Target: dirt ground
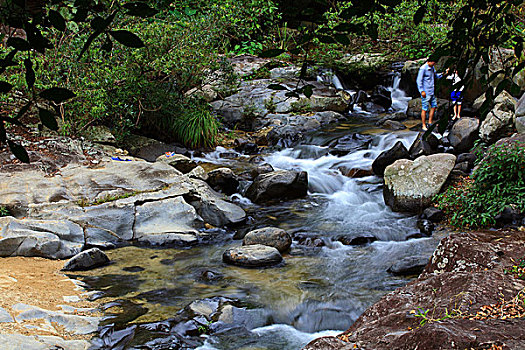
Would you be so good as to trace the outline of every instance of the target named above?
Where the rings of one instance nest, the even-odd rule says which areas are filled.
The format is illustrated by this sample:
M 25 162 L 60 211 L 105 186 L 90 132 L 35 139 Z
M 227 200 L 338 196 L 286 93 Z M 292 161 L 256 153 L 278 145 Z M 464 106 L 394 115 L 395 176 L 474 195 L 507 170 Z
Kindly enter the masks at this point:
M 9 258 L 0 258 L 0 306 L 9 312 L 12 316 L 16 316 L 10 307 L 15 304 L 22 303 L 54 311 L 62 310 L 58 305 L 68 305 L 78 308 L 93 308 L 98 306 L 94 303 L 86 300 L 85 291 L 74 284 L 72 280 L 59 271 L 64 265 L 64 261 L 46 259 L 35 257 L 30 258 L 24 257 L 11 257 Z M 58 335 L 66 338 L 72 338 L 67 334 L 54 334 L 24 327 L 25 323 L 0 323 L 0 333 L 17 333 L 27 335 Z M 66 301 L 63 297 L 74 297 L 78 297 L 77 301 Z

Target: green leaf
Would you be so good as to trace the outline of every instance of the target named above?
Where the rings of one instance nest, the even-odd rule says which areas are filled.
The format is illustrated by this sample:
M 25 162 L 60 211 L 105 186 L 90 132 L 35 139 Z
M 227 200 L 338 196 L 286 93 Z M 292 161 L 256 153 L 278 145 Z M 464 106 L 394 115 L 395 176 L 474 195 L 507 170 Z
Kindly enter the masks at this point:
M 158 13 L 158 10 L 155 9 L 146 4 L 147 3 L 136 1 L 138 2 L 132 2 L 124 4 L 123 7 L 128 10 L 126 14 L 133 16 L 142 17 L 142 18 L 146 17 L 150 17 Z
M 309 98 L 313 95 L 313 86 L 311 85 L 307 85 L 303 87 L 303 92 L 306 97 Z
M 415 13 L 413 19 L 413 21 L 416 26 L 420 24 L 422 21 L 426 12 L 426 6 L 423 5 L 418 8 L 418 9 Z
M 66 28 L 66 23 L 64 19 L 60 13 L 54 10 L 49 10 L 48 17 L 50 22 L 56 29 L 60 31 L 64 31 Z
M 514 76 L 520 72 L 525 68 L 525 60 L 524 60 L 515 67 L 514 68 L 512 74 Z
M 7 140 L 8 144 L 11 151 L 15 157 L 24 163 L 29 163 L 29 156 L 25 148 L 18 144 L 10 140 Z
M 79 61 L 82 56 L 87 50 L 95 38 L 99 36 L 103 32 L 96 31 L 88 37 L 88 38 L 84 44 L 84 45 L 79 55 L 78 59 Z
M 521 58 L 523 50 L 523 43 L 522 41 L 518 41 L 514 47 L 515 56 L 519 59 Z
M 21 38 L 16 37 L 12 37 L 7 40 L 7 46 L 13 47 L 14 48 L 20 51 L 27 51 L 31 49 L 30 43 Z
M 32 67 L 33 65 L 32 61 L 28 58 L 27 58 L 24 60 L 24 64 L 26 72 L 25 77 L 28 88 L 30 89 L 34 86 L 35 80 L 35 73 Z
M 286 51 L 283 49 L 269 49 L 271 50 L 266 50 L 260 53 L 259 57 L 264 58 L 270 58 L 278 56 Z
M 105 42 L 101 45 L 101 49 L 107 52 L 111 52 L 113 47 L 113 43 L 109 37 L 107 37 Z
M 0 93 L 8 93 L 12 88 L 13 87 L 12 84 L 2 81 L 0 81 Z
M 293 97 L 298 98 L 300 97 L 298 93 L 294 91 L 289 91 L 291 92 L 288 92 L 284 95 L 287 97 Z
M 55 117 L 54 113 L 46 109 L 41 108 L 37 108 L 39 109 L 39 117 L 43 125 L 54 131 L 58 130 L 58 124 Z
M 197 11 L 194 9 L 187 7 L 184 9 L 184 13 L 188 16 L 192 16 L 195 15 Z
M 119 30 L 115 31 L 109 31 L 109 34 L 117 41 L 123 45 L 134 48 L 140 48 L 145 46 L 141 39 L 136 35 L 129 31 L 125 30 Z
M 105 30 L 107 26 L 104 19 L 102 17 L 98 16 L 97 16 L 93 18 L 90 23 L 92 29 L 98 32 L 101 32 Z
M 278 84 L 271 84 L 266 87 L 273 90 L 288 90 L 288 88 L 282 85 Z
M 58 87 L 54 87 L 41 91 L 39 94 L 40 97 L 47 100 L 50 100 L 58 104 L 59 103 L 63 102 L 76 96 L 71 90 L 64 88 Z

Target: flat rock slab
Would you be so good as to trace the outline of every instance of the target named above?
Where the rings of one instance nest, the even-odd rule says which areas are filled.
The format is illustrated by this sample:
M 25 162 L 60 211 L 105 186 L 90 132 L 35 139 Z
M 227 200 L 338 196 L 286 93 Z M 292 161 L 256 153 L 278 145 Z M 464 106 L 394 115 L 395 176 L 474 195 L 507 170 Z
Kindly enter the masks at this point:
M 56 349 L 79 350 L 86 350 L 90 348 L 91 344 L 85 340 L 65 340 L 59 337 L 53 336 L 41 336 L 37 335 L 33 336 L 28 336 L 17 334 L 0 334 L 0 343 L 3 350 L 18 350 L 22 349 L 27 350 L 45 350 Z
M 12 316 L 3 308 L 0 307 L 0 323 L 5 323 L 14 322 L 14 320 Z
M 282 256 L 276 248 L 258 244 L 251 245 L 228 249 L 223 253 L 223 261 L 229 264 L 246 267 L 263 267 L 272 266 L 281 263 L 283 260 Z

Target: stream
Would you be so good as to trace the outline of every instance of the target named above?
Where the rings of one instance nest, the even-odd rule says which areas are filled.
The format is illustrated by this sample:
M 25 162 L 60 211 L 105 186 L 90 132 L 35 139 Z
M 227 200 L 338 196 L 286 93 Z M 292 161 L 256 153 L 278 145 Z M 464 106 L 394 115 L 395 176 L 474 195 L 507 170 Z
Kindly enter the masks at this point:
M 264 160 L 276 169 L 303 170 L 308 172 L 309 194 L 306 198 L 262 206 L 253 204 L 238 193 L 231 198 L 242 206 L 251 218 L 251 228 L 274 226 L 287 230 L 294 238 L 291 251 L 284 255 L 285 263 L 274 268 L 250 269 L 227 265 L 222 262 L 222 253 L 228 248 L 241 245 L 241 241 L 233 239 L 234 233 L 218 229 L 209 230 L 209 242 L 190 249 L 155 249 L 130 246 L 107 252 L 114 264 L 84 274 L 80 277 L 90 288 L 99 292 L 92 296 L 105 303 L 107 316 L 97 344 L 100 348 L 117 349 L 250 349 L 297 350 L 319 336 L 337 334 L 346 329 L 371 305 L 385 294 L 408 283 L 412 278 L 394 276 L 386 271 L 397 260 L 413 256 L 430 256 L 441 239 L 438 233 L 428 238 L 406 239 L 417 232 L 416 217 L 392 212 L 384 203 L 382 193 L 382 179 L 372 175 L 353 178 L 341 174 L 346 169 L 369 169 L 375 157 L 401 140 L 408 149 L 418 133 L 408 130 L 392 132 L 374 126 L 379 117 L 356 109 L 345 122 L 310 134 L 299 145 L 263 154 Z M 199 332 L 187 341 L 178 336 L 193 326 L 179 314 L 189 305 L 213 309 L 225 301 L 229 306 L 233 326 L 224 327 L 204 322 L 198 328 Z M 250 157 L 239 155 L 233 159 L 222 159 L 220 154 L 229 150 L 219 149 L 196 160 L 242 170 Z M 336 140 L 358 139 L 350 153 L 332 154 L 329 146 Z M 395 78 L 392 93 L 394 111 L 405 110 L 408 100 L 398 88 Z M 351 238 L 373 235 L 378 240 L 370 244 L 356 246 L 344 245 L 339 241 L 341 237 Z

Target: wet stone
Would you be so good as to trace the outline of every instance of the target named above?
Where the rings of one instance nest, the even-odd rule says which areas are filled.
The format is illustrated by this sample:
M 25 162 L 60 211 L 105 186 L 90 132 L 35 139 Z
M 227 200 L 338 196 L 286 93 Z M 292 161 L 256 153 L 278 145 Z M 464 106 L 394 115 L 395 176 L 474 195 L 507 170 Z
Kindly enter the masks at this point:
M 415 257 L 408 257 L 401 260 L 393 264 L 387 271 L 392 274 L 398 276 L 403 276 L 416 275 L 421 273 L 425 267 L 428 262 L 428 257 L 417 256 Z
M 281 229 L 273 227 L 266 227 L 260 229 L 254 230 L 247 233 L 243 241 L 243 245 L 247 245 L 260 244 L 276 248 L 282 253 L 290 248 L 292 241 L 290 235 L 285 231 Z
M 128 266 L 130 267 L 126 267 L 122 268 L 123 271 L 130 272 L 140 272 L 146 270 L 142 267 L 138 266 Z
M 359 245 L 364 245 L 372 243 L 376 241 L 378 239 L 374 236 L 369 235 L 371 236 L 360 236 L 356 237 L 348 236 L 342 236 L 337 239 L 340 242 L 344 245 L 350 245 L 354 246 Z
M 104 252 L 97 248 L 91 248 L 76 255 L 66 262 L 63 270 L 70 271 L 83 270 L 87 270 L 106 265 L 111 261 Z
M 223 261 L 228 264 L 246 267 L 263 267 L 276 265 L 282 262 L 283 260 L 282 256 L 276 248 L 257 244 L 254 245 L 244 246 L 226 250 L 223 255 Z

